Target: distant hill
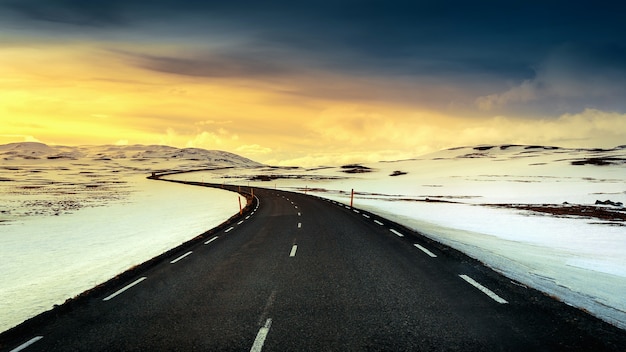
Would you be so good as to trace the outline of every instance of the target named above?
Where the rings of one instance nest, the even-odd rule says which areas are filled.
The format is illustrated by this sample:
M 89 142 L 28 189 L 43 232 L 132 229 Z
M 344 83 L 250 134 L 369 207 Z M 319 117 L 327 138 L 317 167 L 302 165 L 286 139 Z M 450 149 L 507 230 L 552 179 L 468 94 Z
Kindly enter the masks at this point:
M 90 164 L 96 164 L 103 163 L 113 167 L 118 163 L 122 169 L 132 169 L 138 171 L 159 171 L 163 170 L 223 167 L 255 167 L 262 166 L 262 164 L 238 155 L 224 151 L 195 148 L 180 148 L 158 145 L 126 145 L 122 146 L 114 145 L 86 146 L 52 146 L 41 143 L 31 142 L 23 142 L 0 145 L 0 164 L 26 164 L 39 165 L 53 162 L 74 161 L 79 161 Z
M 425 155 L 420 157 L 421 160 L 480 159 L 492 159 L 496 161 L 501 161 L 513 159 L 527 159 L 552 157 L 555 160 L 564 161 L 568 161 L 573 165 L 594 165 L 598 166 L 611 165 L 626 165 L 626 146 L 624 145 L 609 149 L 595 148 L 591 149 L 579 148 L 565 148 L 553 146 L 525 145 L 504 144 L 506 145 L 487 145 L 456 147 Z

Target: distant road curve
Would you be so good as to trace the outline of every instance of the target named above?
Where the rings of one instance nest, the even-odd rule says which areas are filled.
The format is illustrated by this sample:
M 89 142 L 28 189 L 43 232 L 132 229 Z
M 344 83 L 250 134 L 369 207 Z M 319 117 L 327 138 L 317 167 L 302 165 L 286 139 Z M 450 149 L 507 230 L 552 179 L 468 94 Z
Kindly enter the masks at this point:
M 120 279 L 87 294 L 69 308 L 33 321 L 25 327 L 0 334 L 0 351 L 169 351 L 173 350 L 256 351 L 400 350 L 493 351 L 622 351 L 626 343 L 626 332 L 495 273 L 475 260 L 372 213 L 308 195 L 260 188 L 241 187 L 254 200 L 243 215 L 154 260 L 148 265 L 122 275 Z M 207 186 L 239 191 L 239 187 L 182 182 L 197 186 Z

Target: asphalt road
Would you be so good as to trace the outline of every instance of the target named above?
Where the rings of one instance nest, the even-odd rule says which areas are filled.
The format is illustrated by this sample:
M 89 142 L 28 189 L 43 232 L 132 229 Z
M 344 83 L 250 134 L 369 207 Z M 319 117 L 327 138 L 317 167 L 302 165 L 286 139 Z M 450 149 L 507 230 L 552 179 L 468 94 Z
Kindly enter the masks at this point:
M 0 336 L 0 350 L 5 351 L 414 351 L 601 351 L 605 350 L 622 351 L 626 350 L 626 332 L 505 278 L 458 252 L 422 237 L 375 215 L 306 195 L 263 189 L 255 189 L 259 207 L 221 231 L 204 236 L 194 245 L 173 253 L 148 269 L 135 273 L 112 287 L 92 293 L 78 306 L 8 335 Z

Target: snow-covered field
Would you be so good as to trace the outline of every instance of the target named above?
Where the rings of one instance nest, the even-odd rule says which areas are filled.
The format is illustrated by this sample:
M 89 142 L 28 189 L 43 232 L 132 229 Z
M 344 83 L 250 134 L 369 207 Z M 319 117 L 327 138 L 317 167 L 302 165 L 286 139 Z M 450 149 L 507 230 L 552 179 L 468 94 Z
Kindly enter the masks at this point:
M 238 197 L 235 193 L 156 181 L 145 179 L 153 171 L 195 169 L 209 167 L 246 166 L 259 164 L 231 154 L 222 152 L 152 146 L 53 147 L 34 142 L 0 146 L 0 271 L 0 332 L 5 330 L 115 276 L 133 266 L 146 261 L 220 224 L 239 210 Z
M 626 328 L 626 208 L 615 205 L 595 205 L 596 200 L 626 203 L 626 147 L 609 150 L 581 150 L 531 146 L 482 146 L 451 149 L 409 160 L 310 169 L 267 167 L 230 153 L 156 146 L 52 147 L 35 143 L 0 145 L 0 332 L 64 301 L 219 224 L 238 210 L 237 194 L 222 191 L 147 180 L 146 176 L 155 171 L 215 169 L 167 176 L 165 178 L 268 187 L 310 193 L 348 203 L 351 188 L 355 190 L 355 205 L 394 220 L 464 252 L 519 282 L 542 290 L 570 304 L 584 309 L 622 328 Z
M 626 209 L 617 203 L 626 203 L 626 147 L 604 150 L 567 149 L 550 147 L 505 145 L 456 148 L 409 160 L 311 169 L 266 167 L 210 171 L 168 176 L 169 178 L 250 185 L 304 192 L 348 203 L 351 189 L 355 191 L 354 205 L 389 218 L 466 253 L 519 282 L 541 290 L 574 306 L 584 309 L 622 328 L 626 327 Z M 596 200 L 609 200 L 616 205 L 595 205 Z

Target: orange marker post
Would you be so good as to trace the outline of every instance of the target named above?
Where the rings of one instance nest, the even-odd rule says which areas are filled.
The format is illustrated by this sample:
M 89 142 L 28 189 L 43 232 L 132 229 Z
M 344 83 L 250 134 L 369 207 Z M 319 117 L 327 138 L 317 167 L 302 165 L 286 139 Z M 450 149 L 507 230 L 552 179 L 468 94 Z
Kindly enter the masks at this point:
M 352 189 L 351 192 L 350 206 L 352 209 L 353 205 L 354 193 L 354 189 Z
M 241 199 L 242 198 L 238 197 L 240 211 L 240 215 L 242 215 L 242 208 Z

